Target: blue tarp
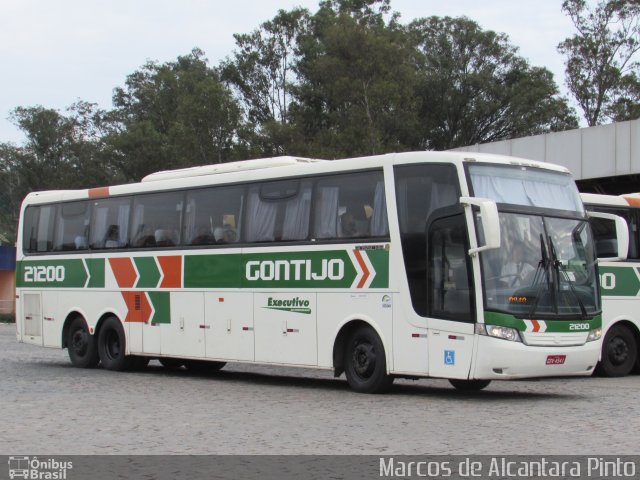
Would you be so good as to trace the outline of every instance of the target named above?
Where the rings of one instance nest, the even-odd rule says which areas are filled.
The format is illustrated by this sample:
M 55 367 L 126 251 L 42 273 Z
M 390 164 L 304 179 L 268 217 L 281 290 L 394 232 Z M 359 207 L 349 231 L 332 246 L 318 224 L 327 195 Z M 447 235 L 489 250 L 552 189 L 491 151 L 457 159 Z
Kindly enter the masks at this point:
M 16 248 L 12 246 L 0 246 L 0 270 L 7 270 L 14 271 L 16 266 Z

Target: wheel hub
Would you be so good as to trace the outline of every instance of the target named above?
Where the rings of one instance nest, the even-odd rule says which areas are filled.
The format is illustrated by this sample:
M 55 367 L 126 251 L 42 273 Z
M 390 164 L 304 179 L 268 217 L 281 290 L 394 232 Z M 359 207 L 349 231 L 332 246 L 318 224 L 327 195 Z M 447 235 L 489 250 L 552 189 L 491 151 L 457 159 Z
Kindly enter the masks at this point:
M 361 344 L 356 345 L 353 354 L 355 372 L 361 377 L 366 378 L 370 377 L 375 367 L 376 356 L 372 344 Z
M 616 337 L 609 342 L 608 349 L 608 356 L 611 361 L 614 365 L 620 365 L 624 364 L 627 360 L 629 356 L 629 348 L 626 342 L 620 337 Z
M 76 330 L 73 335 L 72 338 L 71 346 L 75 353 L 79 355 L 83 355 L 86 351 L 88 347 L 88 342 L 87 333 L 82 330 Z

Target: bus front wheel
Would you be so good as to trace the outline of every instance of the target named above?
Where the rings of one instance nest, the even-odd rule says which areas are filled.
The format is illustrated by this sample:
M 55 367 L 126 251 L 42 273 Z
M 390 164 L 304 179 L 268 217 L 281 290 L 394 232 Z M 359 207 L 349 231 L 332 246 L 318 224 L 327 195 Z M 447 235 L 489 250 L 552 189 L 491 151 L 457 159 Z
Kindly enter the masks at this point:
M 98 351 L 101 362 L 104 368 L 108 370 L 121 371 L 128 370 L 136 367 L 136 357 L 125 355 L 126 349 L 126 338 L 122 324 L 118 318 L 109 316 L 101 327 L 98 336 Z
M 381 340 L 375 331 L 370 327 L 363 326 L 358 328 L 350 335 L 345 348 L 345 372 L 348 383 L 353 390 L 362 393 L 382 393 L 388 390 L 393 382 L 394 378 L 386 373 L 386 358 L 384 348 Z
M 637 347 L 634 335 L 628 328 L 623 325 L 614 325 L 608 331 L 603 341 L 601 359 L 596 369 L 597 373 L 603 376 L 610 377 L 619 377 L 628 375 L 636 364 L 637 352 Z
M 66 341 L 70 360 L 74 366 L 82 368 L 93 368 L 97 366 L 99 362 L 98 350 L 94 336 L 90 334 L 86 323 L 83 317 L 77 316 L 72 321 L 69 328 Z

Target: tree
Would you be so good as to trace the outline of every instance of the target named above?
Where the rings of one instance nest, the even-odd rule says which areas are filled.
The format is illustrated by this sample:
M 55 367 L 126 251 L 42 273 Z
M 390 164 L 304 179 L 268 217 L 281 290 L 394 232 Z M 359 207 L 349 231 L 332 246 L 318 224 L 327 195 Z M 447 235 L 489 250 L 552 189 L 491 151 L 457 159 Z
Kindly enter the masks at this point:
M 102 151 L 97 120 L 104 114 L 97 110 L 94 105 L 81 101 L 69 109 L 70 115 L 64 115 L 55 110 L 42 107 L 18 107 L 11 113 L 11 119 L 25 133 L 26 141 L 24 145 L 19 147 L 7 144 L 0 144 L 0 196 L 4 208 L 0 217 L 0 234 L 15 242 L 15 230 L 22 200 L 29 192 L 42 190 L 88 188 L 111 183 L 113 179 L 113 172 Z
M 297 59 L 295 48 L 298 35 L 306 26 L 309 16 L 308 10 L 296 8 L 290 11 L 279 10 L 278 14 L 271 20 L 263 23 L 260 27 L 249 34 L 234 34 L 237 48 L 231 60 L 227 60 L 221 65 L 222 78 L 233 86 L 238 94 L 243 105 L 248 121 L 254 128 L 254 142 L 263 155 L 280 155 L 285 154 L 290 143 L 290 122 L 289 107 L 292 99 L 291 88 L 296 80 L 294 69 Z
M 227 161 L 232 159 L 241 125 L 240 107 L 229 90 L 221 81 L 219 73 L 208 67 L 202 51 L 194 49 L 190 55 L 178 57 L 177 61 L 160 64 L 149 62 L 139 70 L 128 76 L 124 88 L 117 88 L 114 93 L 112 119 L 116 126 L 106 140 L 118 167 L 129 181 L 138 181 L 144 176 L 154 171 Z
M 577 121 L 565 99 L 559 97 L 552 75 L 547 69 L 531 66 L 517 54 L 517 48 L 509 44 L 507 35 L 482 30 L 477 23 L 467 18 L 431 17 L 412 22 L 407 29 L 417 52 L 416 63 L 418 80 L 415 94 L 418 102 L 419 148 L 439 150 L 576 127 Z
M 331 0 L 322 2 L 319 9 L 310 20 L 310 28 L 299 37 L 298 49 L 300 58 L 296 66 L 299 82 L 295 89 L 295 101 L 291 107 L 291 114 L 302 141 L 296 147 L 297 152 L 331 158 L 347 156 L 374 154 L 407 149 L 413 126 L 411 114 L 413 101 L 414 72 L 411 62 L 411 52 L 407 47 L 404 34 L 395 15 L 390 15 L 389 0 Z
M 638 62 L 634 60 L 640 47 L 640 3 L 636 0 L 600 0 L 593 10 L 588 9 L 585 0 L 563 0 L 562 9 L 571 19 L 577 31 L 573 36 L 566 39 L 558 45 L 558 50 L 566 56 L 565 76 L 567 85 L 582 110 L 588 125 L 597 125 L 609 118 L 618 119 L 622 111 L 632 112 L 637 108 L 638 96 L 627 96 L 637 83 Z

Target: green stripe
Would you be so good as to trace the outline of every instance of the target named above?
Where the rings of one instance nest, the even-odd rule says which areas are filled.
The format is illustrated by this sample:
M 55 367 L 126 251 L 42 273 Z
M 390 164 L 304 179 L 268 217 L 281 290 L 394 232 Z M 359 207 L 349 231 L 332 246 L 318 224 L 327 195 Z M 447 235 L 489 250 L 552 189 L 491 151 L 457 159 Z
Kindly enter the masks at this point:
M 135 257 L 133 260 L 140 276 L 134 288 L 154 288 L 158 285 L 161 275 L 155 260 L 155 257 Z
M 629 266 L 599 266 L 601 285 L 601 292 L 604 297 L 612 297 L 625 296 L 636 297 L 640 295 L 640 268 Z
M 171 323 L 170 310 L 170 292 L 148 292 L 150 302 L 154 310 L 154 313 L 150 320 L 151 323 L 163 323 L 167 324 Z
M 567 333 L 577 331 L 571 329 L 571 324 L 590 324 L 590 330 L 602 327 L 602 319 L 601 315 L 597 315 L 588 320 L 577 319 L 565 320 L 543 320 L 546 325 L 546 333 Z M 502 313 L 485 311 L 484 316 L 485 324 L 515 328 L 520 331 L 526 330 L 526 325 L 524 321 L 511 315 Z M 583 328 L 579 331 L 585 331 Z
M 82 259 L 61 259 L 59 260 L 39 260 L 33 261 L 25 260 L 17 262 L 16 271 L 16 286 L 20 288 L 29 287 L 34 287 L 41 288 L 45 287 L 54 288 L 83 288 L 87 282 L 88 274 Z
M 85 259 L 89 272 L 90 277 L 87 286 L 89 288 L 105 288 L 105 258 L 97 258 L 95 259 Z

